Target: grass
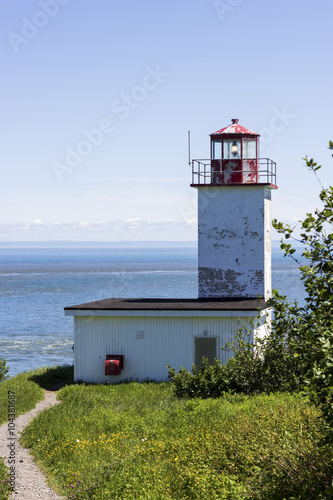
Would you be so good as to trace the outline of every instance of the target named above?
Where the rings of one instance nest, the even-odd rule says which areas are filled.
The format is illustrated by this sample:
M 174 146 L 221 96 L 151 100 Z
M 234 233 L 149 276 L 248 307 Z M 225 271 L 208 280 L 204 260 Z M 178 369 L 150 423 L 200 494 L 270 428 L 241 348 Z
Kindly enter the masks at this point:
M 132 383 L 115 385 L 73 385 L 62 388 L 58 395 L 63 403 L 42 413 L 25 429 L 21 441 L 23 445 L 30 448 L 33 455 L 48 474 L 52 481 L 68 499 L 124 499 L 129 500 L 141 498 L 149 500 L 192 499 L 307 500 L 325 498 L 322 493 L 329 483 L 329 474 L 333 450 L 318 447 L 318 441 L 323 434 L 318 412 L 299 395 L 281 394 L 266 396 L 227 396 L 213 400 L 179 400 L 173 397 L 171 384 Z
M 66 365 L 55 367 L 44 367 L 31 371 L 21 373 L 0 383 L 0 424 L 8 421 L 8 390 L 15 394 L 15 415 L 18 416 L 34 408 L 37 403 L 45 398 L 43 389 L 51 388 L 56 385 L 73 383 L 73 366 Z
M 68 384 L 57 394 L 62 403 L 40 414 L 24 431 L 20 442 L 29 448 L 57 490 L 70 499 L 113 499 L 182 500 L 188 499 L 271 500 L 306 500 L 326 498 L 322 493 L 329 484 L 329 473 L 333 457 L 332 450 L 318 447 L 318 442 L 323 435 L 318 411 L 299 395 L 281 394 L 255 396 L 227 395 L 219 399 L 178 400 L 174 397 L 171 384 L 136 383 L 113 385 L 79 385 L 73 383 L 73 367 L 42 368 L 21 374 L 0 384 L 0 419 L 7 421 L 8 390 L 15 392 L 16 416 L 33 408 L 43 397 L 43 389 Z M 0 460 L 0 500 L 8 499 L 7 470 Z
M 25 372 L 5 381 L 0 384 L 0 423 L 5 423 L 8 419 L 8 395 L 9 391 L 15 395 L 15 415 L 18 416 L 34 408 L 37 402 L 41 401 L 44 397 L 44 392 L 38 385 L 30 380 L 30 372 Z
M 44 389 L 50 388 L 68 383 L 73 383 L 73 366 L 59 366 L 57 367 L 44 367 L 32 371 L 21 373 L 0 383 L 0 424 L 8 421 L 8 413 L 9 393 L 13 398 L 15 409 L 15 417 L 25 413 L 35 407 L 38 402 L 44 399 Z M 0 500 L 6 500 L 8 497 L 8 470 L 3 460 L 0 459 Z
M 1 459 L 0 461 L 0 500 L 6 500 L 9 498 L 10 492 L 10 487 L 8 483 L 8 470 L 3 461 Z

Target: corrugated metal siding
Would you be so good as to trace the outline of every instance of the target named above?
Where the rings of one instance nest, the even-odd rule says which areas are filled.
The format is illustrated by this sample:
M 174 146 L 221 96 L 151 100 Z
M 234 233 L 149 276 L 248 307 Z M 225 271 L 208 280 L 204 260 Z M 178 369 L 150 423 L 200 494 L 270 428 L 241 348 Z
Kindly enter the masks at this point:
M 224 364 L 231 354 L 221 350 L 227 341 L 233 341 L 236 329 L 245 324 L 246 318 L 188 318 L 166 317 L 79 317 L 75 316 L 75 338 L 75 367 L 74 372 L 75 380 L 82 380 L 86 382 L 114 382 L 130 378 L 139 380 L 152 379 L 160 381 L 166 379 L 168 371 L 166 364 L 179 369 L 181 365 L 191 370 L 194 359 L 194 337 L 201 336 L 212 336 L 217 338 L 217 356 Z M 104 363 L 107 354 L 124 354 L 124 368 L 120 376 L 115 377 L 105 376 L 104 371 Z M 136 331 L 144 332 L 144 339 L 136 339 Z

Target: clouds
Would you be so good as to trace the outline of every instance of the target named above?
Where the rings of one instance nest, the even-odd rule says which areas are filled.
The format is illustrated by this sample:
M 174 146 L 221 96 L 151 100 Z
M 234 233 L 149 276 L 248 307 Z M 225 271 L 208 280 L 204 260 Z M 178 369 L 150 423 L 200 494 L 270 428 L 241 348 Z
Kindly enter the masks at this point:
M 132 241 L 143 241 L 147 240 L 162 241 L 192 241 L 196 240 L 197 234 L 197 221 L 195 218 L 184 221 L 178 222 L 172 219 L 167 219 L 156 222 L 149 221 L 138 217 L 134 217 L 125 220 L 95 221 L 55 222 L 43 222 L 41 218 L 36 218 L 28 224 L 4 224 L 0 226 L 0 241 L 45 241 L 49 240 L 58 241 L 119 241 L 123 240 Z

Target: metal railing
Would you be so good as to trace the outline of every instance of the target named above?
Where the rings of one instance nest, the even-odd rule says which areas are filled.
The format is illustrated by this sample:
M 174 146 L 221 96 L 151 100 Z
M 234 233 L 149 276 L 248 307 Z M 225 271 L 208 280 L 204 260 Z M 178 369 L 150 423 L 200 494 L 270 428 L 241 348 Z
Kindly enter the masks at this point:
M 269 184 L 276 185 L 276 163 L 267 158 L 244 158 L 242 159 L 224 159 L 220 160 L 210 159 L 198 159 L 192 160 L 192 185 L 212 185 L 249 184 Z

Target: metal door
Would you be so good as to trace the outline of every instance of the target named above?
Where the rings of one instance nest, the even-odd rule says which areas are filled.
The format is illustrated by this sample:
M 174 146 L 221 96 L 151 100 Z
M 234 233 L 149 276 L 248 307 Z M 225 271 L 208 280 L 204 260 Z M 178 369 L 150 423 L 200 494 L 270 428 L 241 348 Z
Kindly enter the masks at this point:
M 216 357 L 216 337 L 195 337 L 194 343 L 195 349 L 195 363 L 199 368 L 203 356 L 209 359 L 208 360 L 209 364 L 213 364 L 214 360 Z

